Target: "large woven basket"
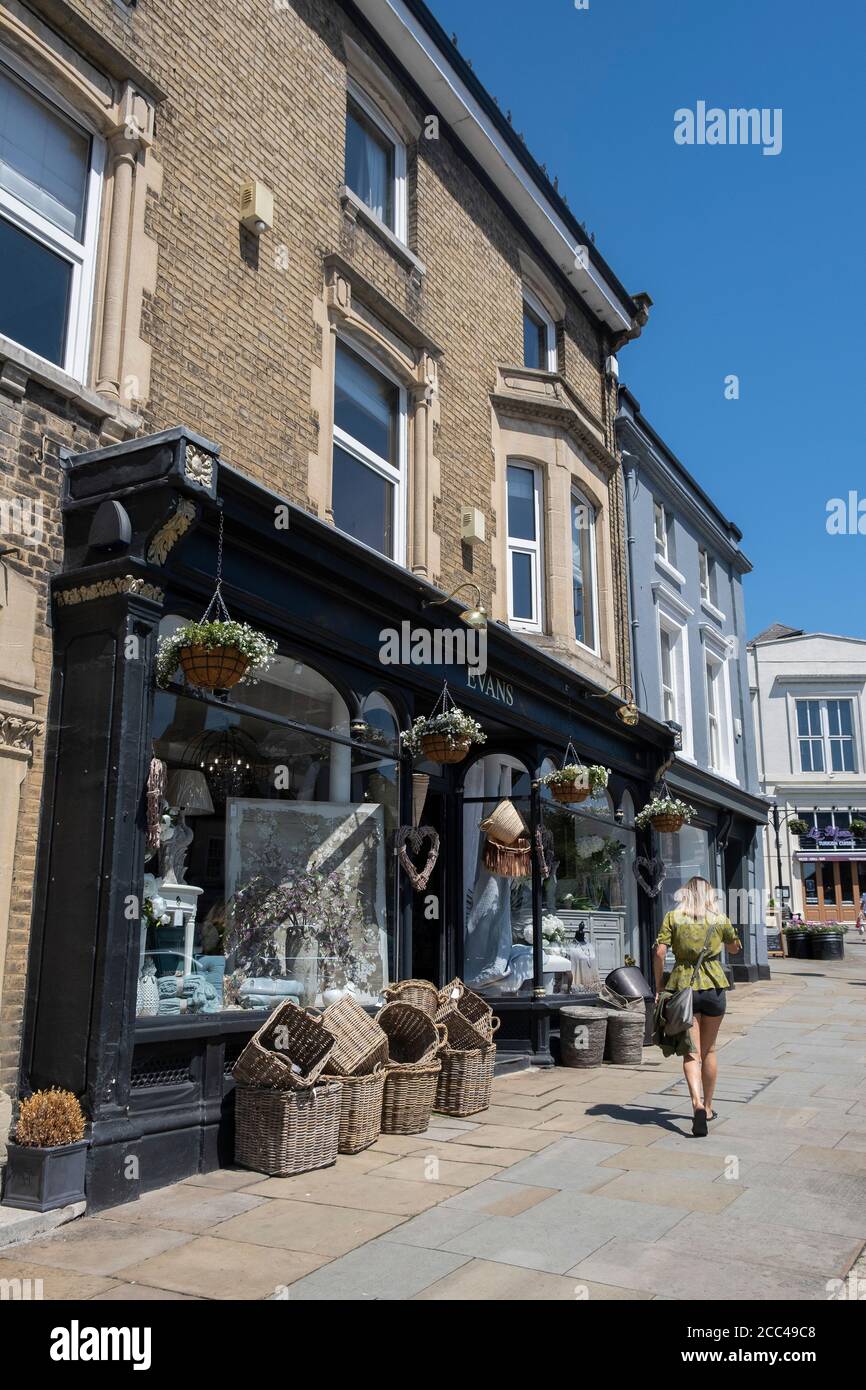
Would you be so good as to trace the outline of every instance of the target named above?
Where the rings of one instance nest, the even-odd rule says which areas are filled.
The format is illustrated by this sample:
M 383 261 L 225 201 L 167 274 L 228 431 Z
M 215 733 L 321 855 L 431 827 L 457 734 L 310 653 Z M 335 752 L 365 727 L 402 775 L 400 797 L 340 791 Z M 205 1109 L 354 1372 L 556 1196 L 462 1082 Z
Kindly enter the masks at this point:
M 521 836 L 509 847 L 488 839 L 485 844 L 483 855 L 484 864 L 490 873 L 499 876 L 517 878 L 531 876 L 532 863 L 529 837 Z
M 502 799 L 490 815 L 480 822 L 479 829 L 484 832 L 489 840 L 502 845 L 510 846 L 522 835 L 527 834 L 527 828 L 522 815 L 515 805 L 509 799 Z
M 462 762 L 467 756 L 470 746 L 469 738 L 459 739 L 452 739 L 444 735 L 433 733 L 422 735 L 420 740 L 421 754 L 424 759 L 442 764 L 449 764 Z
M 441 1061 L 437 1060 L 423 1065 L 389 1065 L 386 1071 L 382 1111 L 382 1132 L 392 1134 L 412 1134 L 424 1132 L 429 1126 L 436 1095 L 437 1084 L 441 1069 Z
M 440 1000 L 440 991 L 429 981 L 418 979 L 408 979 L 386 988 L 383 992 L 386 1001 L 410 1003 L 432 1017 L 436 1016 Z
M 438 1080 L 434 1105 L 436 1111 L 453 1116 L 468 1116 L 489 1108 L 496 1053 L 495 1045 L 468 1050 L 454 1050 L 447 1048 L 441 1055 L 441 1072 Z
M 446 1027 L 448 1047 L 454 1050 L 470 1050 L 488 1046 L 500 1024 L 500 1020 L 494 1017 L 490 1005 L 480 996 L 476 994 L 460 982 L 455 982 L 455 987 L 449 996 L 446 989 L 441 992 L 446 997 L 437 1014 L 436 1021 Z M 458 998 L 454 997 L 457 983 L 463 986 Z
M 288 1176 L 331 1165 L 337 1159 L 340 1129 L 342 1085 L 338 1082 L 329 1082 L 301 1091 L 237 1086 L 235 1093 L 235 1162 L 240 1166 L 274 1176 Z
M 560 1060 L 562 1066 L 578 1068 L 593 1068 L 601 1065 L 604 1053 L 609 1009 L 588 1006 L 567 1006 L 560 1009 Z
M 646 1027 L 646 1011 L 642 1006 L 640 1012 L 628 1010 L 624 1011 L 611 1009 L 608 1016 L 604 1057 L 612 1063 L 623 1065 L 642 1066 L 644 1038 Z M 637 1001 L 643 1006 L 643 1000 Z
M 347 996 L 327 1008 L 321 1016 L 320 1023 L 335 1039 L 335 1045 L 326 1062 L 328 1075 L 343 1076 L 366 1075 L 374 1072 L 377 1066 L 388 1061 L 388 1038 L 377 1022 L 353 999 Z M 313 1010 L 308 1010 L 309 1016 L 315 1016 Z
M 588 784 L 585 786 L 575 781 L 570 782 L 554 783 L 548 784 L 553 798 L 558 802 L 566 804 L 581 803 L 590 796 L 591 790 Z
M 446 1029 L 413 1004 L 398 1001 L 385 1005 L 376 1016 L 376 1021 L 387 1035 L 390 1061 L 397 1063 L 418 1065 L 431 1061 L 446 1042 Z
M 227 689 L 236 685 L 248 671 L 250 661 L 238 648 L 231 647 L 206 648 L 197 644 L 180 649 L 179 662 L 190 685 L 206 689 Z
M 266 1086 L 291 1089 L 309 1088 L 315 1083 L 335 1046 L 335 1038 L 323 1026 L 290 1001 L 282 1001 L 253 1036 L 240 1054 L 232 1070 L 235 1081 L 247 1086 Z
M 663 833 L 676 833 L 681 829 L 684 823 L 684 818 L 676 815 L 659 815 L 651 818 L 651 824 L 656 831 Z
M 379 1066 L 371 1074 L 346 1076 L 334 1076 L 323 1074 L 322 1081 L 338 1081 L 342 1084 L 339 1130 L 339 1152 L 345 1154 L 361 1152 L 375 1142 L 381 1131 L 383 1097 L 386 1074 L 385 1067 Z

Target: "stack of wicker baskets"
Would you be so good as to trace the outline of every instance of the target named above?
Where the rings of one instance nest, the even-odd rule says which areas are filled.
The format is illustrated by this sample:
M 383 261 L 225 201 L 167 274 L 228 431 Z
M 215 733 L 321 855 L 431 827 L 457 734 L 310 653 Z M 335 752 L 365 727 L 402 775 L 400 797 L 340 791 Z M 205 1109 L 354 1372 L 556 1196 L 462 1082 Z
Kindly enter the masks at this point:
M 329 1007 L 321 1017 L 322 1026 L 335 1038 L 335 1045 L 327 1060 L 327 1077 L 329 1081 L 341 1081 L 342 1087 L 339 1133 L 339 1152 L 349 1154 L 360 1152 L 375 1142 L 381 1131 L 383 1097 L 389 1051 L 387 1033 L 350 997 L 345 997 Z
M 318 1081 L 336 1042 L 331 1033 L 289 1001 L 280 1004 L 243 1050 L 233 1068 L 235 1083 L 235 1160 L 240 1166 L 284 1177 L 335 1163 L 338 1150 L 342 1085 L 337 1081 Z
M 499 1025 L 489 1005 L 458 978 L 440 992 L 440 1006 L 435 1019 L 446 1028 L 446 1045 L 441 1055 L 441 1068 L 434 1106 L 436 1111 L 454 1116 L 468 1116 L 489 1108 L 496 1053 L 493 1037 Z
M 445 1029 L 434 1021 L 433 1013 L 438 1006 L 438 991 L 426 981 L 408 981 L 388 992 L 395 997 L 379 1011 L 375 1019 L 388 1036 L 389 1057 L 384 1088 L 382 1115 L 382 1132 L 393 1134 L 419 1134 L 429 1127 L 441 1066 L 438 1055 L 445 1043 Z M 411 997 L 424 998 L 424 1007 L 405 1001 Z M 429 995 L 430 988 L 436 994 L 435 1002 Z

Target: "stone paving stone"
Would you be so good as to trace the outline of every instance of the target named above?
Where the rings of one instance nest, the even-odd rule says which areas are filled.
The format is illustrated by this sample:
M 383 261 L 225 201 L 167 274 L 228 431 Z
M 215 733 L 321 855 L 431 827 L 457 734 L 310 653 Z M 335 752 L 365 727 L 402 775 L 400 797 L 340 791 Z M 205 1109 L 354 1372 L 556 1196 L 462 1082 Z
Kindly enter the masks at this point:
M 537 1116 L 533 1110 L 521 1109 L 514 1107 L 509 1107 L 504 1104 L 496 1103 L 476 1117 L 482 1126 L 489 1125 L 530 1129 L 535 1125 Z
M 293 1284 L 288 1290 L 288 1301 L 341 1301 L 354 1300 L 399 1301 L 409 1299 L 467 1262 L 467 1256 L 379 1240 L 370 1243 L 333 1262 Z
M 866 1210 L 866 1182 L 860 1177 L 846 1173 L 819 1168 L 797 1167 L 786 1162 L 779 1165 L 760 1163 L 744 1166 L 736 1181 L 737 1185 L 749 1188 L 770 1189 L 798 1199 L 800 1194 L 809 1194 L 821 1197 L 830 1205 L 837 1201 L 844 1204 L 862 1202 Z M 835 1150 L 820 1150 L 821 1154 Z
M 492 1216 L 517 1216 L 549 1198 L 559 1194 L 559 1189 L 534 1186 L 523 1186 L 496 1178 L 459 1193 L 444 1203 L 445 1207 L 474 1212 Z
M 574 1226 L 600 1236 L 604 1241 L 620 1235 L 649 1242 L 658 1238 L 684 1219 L 684 1211 L 651 1203 L 642 1203 L 610 1197 L 600 1200 L 601 1192 L 588 1194 L 569 1190 L 562 1190 L 551 1195 L 524 1213 L 521 1218 L 528 1224 L 560 1226 Z
M 866 1152 L 866 1132 L 862 1131 L 852 1131 L 846 1134 L 840 1139 L 835 1147 L 842 1149 L 851 1150 L 859 1152 Z
M 677 1136 L 669 1135 L 659 1139 L 655 1147 L 662 1151 L 679 1152 L 699 1147 L 702 1152 L 711 1152 L 722 1156 L 733 1155 L 751 1163 L 781 1163 L 794 1152 L 799 1145 L 799 1137 L 795 1135 L 789 1139 L 757 1135 L 748 1137 L 730 1132 L 719 1133 L 712 1125 L 706 1137 L 697 1140 L 690 1133 Z
M 860 1177 L 863 1185 L 864 1199 L 866 1201 L 866 1153 L 838 1147 L 828 1150 L 813 1146 L 805 1145 L 797 1150 L 787 1161 L 786 1166 L 818 1168 L 848 1173 Z
M 566 1137 L 559 1140 L 546 1150 L 507 1169 L 509 1181 L 545 1187 L 587 1189 L 606 1179 L 608 1175 L 606 1170 L 600 1170 L 598 1166 L 603 1159 L 610 1157 L 625 1146 L 595 1141 L 582 1141 L 577 1137 Z
M 455 1137 L 455 1141 L 445 1144 L 439 1142 L 426 1144 L 410 1155 L 404 1155 L 402 1159 L 411 1158 L 424 1158 L 433 1156 L 450 1163 L 487 1164 L 500 1168 L 506 1167 L 525 1158 L 527 1151 L 515 1148 L 501 1148 L 489 1145 L 472 1144 L 459 1142 Z M 403 1161 L 396 1155 L 390 1155 L 390 1165 Z
M 582 1138 L 613 1143 L 627 1142 L 629 1146 L 652 1145 L 661 1141 L 657 1127 L 633 1122 L 628 1125 L 627 1139 L 623 1133 L 625 1122 L 618 1123 L 609 1120 L 597 1119 L 580 1131 Z
M 348 1174 L 338 1169 L 324 1170 L 291 1178 L 268 1178 L 254 1190 L 257 1195 L 407 1216 L 417 1214 L 458 1191 L 458 1187 L 428 1182 L 408 1181 L 384 1177 L 387 1168 L 368 1174 Z
M 379 1172 L 383 1178 L 392 1181 L 408 1181 L 437 1186 L 449 1186 L 453 1189 L 470 1186 L 495 1176 L 503 1171 L 502 1167 L 492 1164 L 483 1164 L 467 1162 L 452 1162 L 432 1154 L 418 1153 L 403 1157 Z
M 188 1186 L 198 1186 L 228 1191 L 249 1187 L 260 1181 L 262 1175 L 250 1170 L 243 1169 L 227 1168 L 201 1174 L 192 1175 L 184 1180 L 183 1185 Z
M 143 1229 L 135 1225 L 84 1217 L 48 1240 L 34 1242 L 26 1245 L 26 1258 L 33 1263 L 95 1275 L 112 1275 L 146 1258 L 188 1243 L 194 1238 L 190 1234 L 150 1227 Z M 12 1247 L 0 1252 L 0 1278 L 8 1261 L 25 1247 Z
M 778 1266 L 784 1269 L 801 1269 L 831 1277 L 844 1275 L 859 1252 L 859 1241 L 822 1232 L 805 1232 L 795 1227 L 736 1219 L 729 1210 L 722 1215 L 690 1214 L 660 1237 L 658 1245 L 682 1249 L 690 1254 L 702 1249 L 712 1252 L 712 1257 L 747 1263 Z
M 596 1196 L 614 1198 L 636 1202 L 651 1203 L 683 1211 L 718 1212 L 735 1201 L 741 1189 L 720 1176 L 716 1181 L 678 1174 L 669 1180 L 662 1174 L 627 1171 L 614 1178 L 610 1183 L 593 1189 Z
M 94 1219 L 102 1221 L 117 1221 L 123 1224 L 153 1227 L 199 1234 L 207 1232 L 227 1220 L 262 1204 L 263 1198 L 239 1191 L 223 1191 L 184 1184 L 180 1184 L 145 1195 L 136 1201 L 99 1213 Z
M 340 1155 L 339 1164 L 342 1171 L 351 1171 L 357 1173 L 365 1173 L 377 1170 L 395 1161 L 400 1155 L 384 1152 L 375 1152 L 369 1148 L 356 1154 L 346 1155 Z M 442 1144 L 442 1140 L 436 1142 Z
M 171 1291 L 140 1284 L 122 1283 L 115 1285 L 106 1292 L 95 1295 L 90 1301 L 204 1301 L 200 1296 Z
M 277 1290 L 308 1274 L 323 1264 L 322 1257 L 254 1244 L 231 1242 L 213 1237 L 197 1237 L 185 1245 L 131 1266 L 124 1271 L 125 1278 L 176 1292 L 199 1294 L 209 1299 L 250 1301 L 268 1298 Z
M 401 1215 L 292 1201 L 269 1201 L 254 1211 L 231 1219 L 215 1229 L 213 1234 L 219 1239 L 290 1250 L 328 1257 L 341 1256 L 400 1225 L 404 1219 Z
M 651 1296 L 609 1286 L 580 1281 L 525 1268 L 482 1260 L 472 1260 L 416 1296 L 415 1301 L 574 1301 L 580 1297 L 591 1301 L 644 1298 Z
M 657 1147 L 629 1146 L 610 1158 L 603 1160 L 599 1166 L 605 1168 L 651 1172 L 670 1175 L 675 1182 L 681 1172 L 691 1176 L 706 1174 L 712 1178 L 720 1175 L 724 1167 L 723 1159 L 716 1153 L 704 1151 L 698 1142 L 693 1142 L 690 1149 L 662 1150 Z
M 531 1214 L 517 1217 L 490 1217 L 446 1242 L 444 1248 L 464 1255 L 561 1275 L 609 1239 L 596 1225 L 594 1229 L 585 1224 L 541 1223 L 528 1219 Z
M 0 1288 L 4 1287 L 3 1282 L 16 1279 L 33 1281 L 30 1286 L 34 1296 L 39 1290 L 36 1281 L 41 1281 L 41 1298 L 45 1301 L 69 1301 L 90 1299 L 115 1287 L 115 1280 L 110 1277 L 83 1273 L 70 1269 L 55 1268 L 31 1259 L 35 1249 L 35 1243 L 18 1248 L 19 1259 L 6 1258 L 0 1268 Z
M 538 1131 L 491 1124 L 487 1126 L 480 1126 L 478 1131 L 472 1136 L 472 1144 L 479 1147 L 500 1148 L 512 1148 L 532 1153 L 542 1150 L 555 1142 L 555 1136 Z
M 791 1226 L 806 1231 L 817 1231 L 866 1241 L 866 1208 L 862 1202 L 827 1202 L 826 1198 L 799 1191 L 794 1202 L 790 1191 L 780 1191 L 771 1187 L 746 1186 L 740 1193 L 735 1203 L 728 1209 L 732 1217 L 743 1220 Z
M 796 1271 L 784 1271 L 768 1265 L 750 1265 L 714 1257 L 709 1259 L 705 1253 L 690 1254 L 662 1245 L 615 1239 L 568 1271 L 568 1275 L 685 1300 L 810 1300 L 826 1298 L 825 1278 Z
M 562 1069 L 554 1068 L 540 1072 L 526 1071 L 512 1078 L 494 1079 L 492 1087 L 493 1095 L 498 1099 L 502 1098 L 502 1092 L 508 1092 L 526 1096 L 537 1097 L 558 1089 L 563 1085 L 562 1076 Z
M 415 1245 L 431 1249 L 443 1249 L 447 1241 L 481 1223 L 484 1219 L 483 1213 L 461 1210 L 449 1206 L 441 1205 L 400 1224 L 384 1235 L 382 1239 L 406 1245 Z
M 447 1130 L 460 1131 L 468 1133 L 479 1128 L 477 1121 L 464 1119 L 442 1114 L 433 1114 L 433 1127 L 438 1130 L 442 1129 Z M 432 1133 L 429 1127 L 427 1133 Z

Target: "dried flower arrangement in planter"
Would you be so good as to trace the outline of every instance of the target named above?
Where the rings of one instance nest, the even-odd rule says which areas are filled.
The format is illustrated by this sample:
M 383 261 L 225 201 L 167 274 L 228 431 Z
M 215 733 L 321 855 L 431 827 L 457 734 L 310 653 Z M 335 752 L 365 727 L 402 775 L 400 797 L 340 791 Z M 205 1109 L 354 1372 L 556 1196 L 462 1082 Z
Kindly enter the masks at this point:
M 414 757 L 419 757 L 442 764 L 464 761 L 472 744 L 480 744 L 486 741 L 486 736 L 480 724 L 456 705 L 449 693 L 446 682 L 438 702 L 430 716 L 420 716 L 414 720 L 410 729 L 402 731 L 400 736 L 402 748 Z
M 46 1211 L 84 1200 L 87 1143 L 84 1139 L 85 1122 L 79 1102 L 71 1092 L 57 1088 L 35 1092 L 21 1103 L 13 1140 L 9 1141 L 3 1203 L 10 1206 L 39 1211 Z
M 695 808 L 679 798 L 674 797 L 665 789 L 665 794 L 655 797 L 647 803 L 635 817 L 635 825 L 642 830 L 650 824 L 656 830 L 663 833 L 674 833 L 680 830 L 684 824 L 690 824 L 695 814 Z

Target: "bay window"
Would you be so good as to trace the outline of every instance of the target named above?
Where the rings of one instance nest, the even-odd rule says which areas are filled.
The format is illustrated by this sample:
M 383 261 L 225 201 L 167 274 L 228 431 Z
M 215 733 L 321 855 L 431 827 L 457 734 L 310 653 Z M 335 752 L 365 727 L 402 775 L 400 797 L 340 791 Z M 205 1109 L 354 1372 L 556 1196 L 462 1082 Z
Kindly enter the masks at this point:
M 405 548 L 406 399 L 403 387 L 339 339 L 336 345 L 333 450 L 332 507 L 336 527 L 384 555 L 403 563 Z
M 575 640 L 592 650 L 596 650 L 596 634 L 595 509 L 579 492 L 573 490 L 571 500 L 572 526 L 572 560 L 573 606 Z
M 540 631 L 542 623 L 541 483 L 538 471 L 532 464 L 508 464 L 507 478 L 508 613 L 511 624 L 525 631 Z
M 23 81 L 0 61 L 0 332 L 23 347 L 83 380 L 86 372 L 101 176 L 104 146 L 35 81 Z

